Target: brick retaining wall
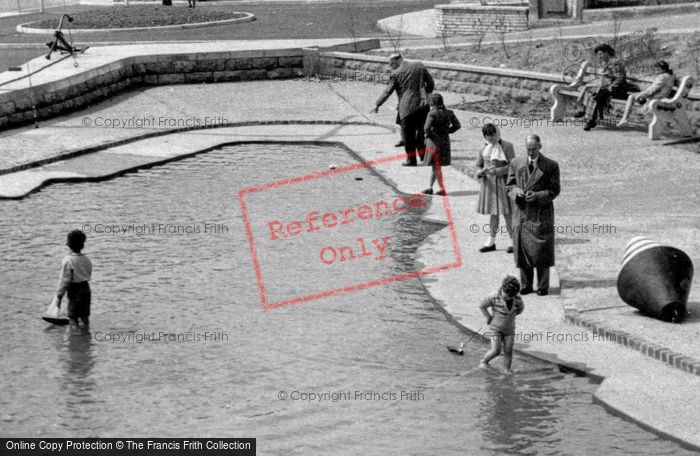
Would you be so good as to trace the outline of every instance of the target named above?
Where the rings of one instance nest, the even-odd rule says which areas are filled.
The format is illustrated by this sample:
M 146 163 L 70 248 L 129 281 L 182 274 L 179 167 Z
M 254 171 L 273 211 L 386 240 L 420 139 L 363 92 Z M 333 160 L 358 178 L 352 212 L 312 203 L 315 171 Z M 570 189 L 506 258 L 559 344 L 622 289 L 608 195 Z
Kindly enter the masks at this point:
M 438 5 L 434 6 L 435 11 L 436 29 L 438 33 L 445 33 L 451 35 L 471 35 L 490 32 L 508 32 L 528 30 L 529 14 L 529 6 L 503 5 L 484 5 L 469 3 L 456 3 L 447 5 Z

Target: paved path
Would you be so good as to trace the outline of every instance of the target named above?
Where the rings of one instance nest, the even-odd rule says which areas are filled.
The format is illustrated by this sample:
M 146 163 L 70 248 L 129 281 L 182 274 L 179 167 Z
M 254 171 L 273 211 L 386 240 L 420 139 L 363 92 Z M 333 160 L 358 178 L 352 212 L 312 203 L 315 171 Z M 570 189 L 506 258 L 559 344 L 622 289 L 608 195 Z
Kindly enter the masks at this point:
M 381 29 L 386 30 L 395 38 L 401 29 L 402 43 L 401 47 L 443 46 L 441 39 L 435 39 L 438 35 L 434 27 L 434 9 L 429 9 L 386 18 L 379 21 L 378 25 Z M 621 19 L 618 33 L 622 34 L 634 31 L 655 28 L 663 32 L 676 33 L 692 33 L 698 30 L 697 24 L 700 23 L 700 12 L 693 13 L 673 14 L 659 16 Z M 539 39 L 560 37 L 587 37 L 614 33 L 614 25 L 613 21 L 599 21 L 581 24 L 569 23 L 563 23 L 561 27 L 550 27 L 534 28 L 525 32 L 514 32 L 506 34 L 507 39 L 513 40 L 522 39 Z M 452 45 L 459 43 L 471 43 L 475 42 L 475 37 L 449 37 L 448 42 Z M 485 36 L 487 41 L 500 39 L 498 35 L 492 33 Z M 434 38 L 429 40 L 425 38 Z
M 621 304 L 614 291 L 614 281 L 625 242 L 634 235 L 644 235 L 682 247 L 698 265 L 700 242 L 696 234 L 700 222 L 697 177 L 700 167 L 696 154 L 657 142 L 649 142 L 641 132 L 599 129 L 589 134 L 574 126 L 529 125 L 503 117 L 503 136 L 516 144 L 516 152 L 522 155 L 524 136 L 532 131 L 544 137 L 544 153 L 561 162 L 563 193 L 555 202 L 558 225 L 571 227 L 601 225 L 615 225 L 615 233 L 562 233 L 557 240 L 557 272 L 563 287 L 561 295 L 526 297 L 526 312 L 519 321 L 520 351 L 606 378 L 595 396 L 607 405 L 657 430 L 700 448 L 697 430 L 699 420 L 700 376 L 691 375 L 621 345 L 597 338 L 588 330 L 563 322 L 565 308 L 586 308 L 606 322 L 690 356 L 697 356 L 700 304 L 697 288 L 690 295 L 692 318 L 684 325 L 671 325 L 640 316 L 631 308 Z M 244 83 L 169 86 L 128 93 L 84 111 L 44 123 L 37 129 L 30 127 L 0 133 L 0 168 L 50 157 L 170 128 L 171 124 L 207 118 L 229 122 L 252 121 L 306 121 L 289 127 L 279 125 L 195 131 L 149 139 L 24 172 L 0 176 L 0 193 L 19 195 L 47 178 L 96 177 L 198 151 L 218 141 L 288 138 L 342 141 L 367 159 L 395 153 L 394 104 L 388 103 L 376 117 L 367 113 L 383 87 L 361 82 L 325 83 L 298 81 L 264 81 Z M 455 232 L 464 267 L 427 277 L 425 282 L 430 292 L 460 325 L 475 332 L 484 324 L 475 306 L 486 293 L 495 290 L 502 275 L 513 271 L 512 257 L 502 250 L 503 238 L 498 238 L 499 251 L 481 256 L 476 251 L 486 236 L 482 233 L 485 218 L 474 214 L 477 185 L 457 168 L 469 169 L 484 143 L 479 130 L 486 120 L 484 114 L 457 112 L 465 128 L 454 136 L 455 166 L 446 171 L 450 204 L 454 212 Z M 419 251 L 419 261 L 427 266 L 455 261 L 451 230 L 444 229 L 432 235 Z M 415 192 L 424 188 L 429 170 L 404 168 L 394 164 L 384 174 L 406 192 Z M 142 127 L 105 128 L 104 119 L 142 119 Z M 442 198 L 435 198 L 430 217 L 445 221 Z M 339 124 L 374 121 L 386 127 Z M 336 121 L 338 125 L 308 125 L 315 121 Z M 449 104 L 463 95 L 446 94 Z M 485 346 L 472 342 L 473 349 L 483 350 Z M 146 119 L 158 119 L 156 124 L 145 125 Z

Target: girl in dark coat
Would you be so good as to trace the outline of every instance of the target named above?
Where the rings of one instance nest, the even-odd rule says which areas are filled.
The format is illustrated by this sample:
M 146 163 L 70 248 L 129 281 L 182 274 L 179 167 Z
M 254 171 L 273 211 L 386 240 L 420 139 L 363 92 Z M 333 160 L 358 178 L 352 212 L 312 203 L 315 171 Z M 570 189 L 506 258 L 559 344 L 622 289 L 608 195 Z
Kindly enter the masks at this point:
M 428 98 L 431 109 L 428 114 L 424 129 L 426 136 L 426 156 L 425 165 L 432 165 L 432 171 L 430 179 L 430 187 L 422 192 L 425 194 L 433 194 L 433 185 L 437 179 L 441 190 L 436 194 L 441 195 L 446 195 L 443 178 L 441 170 L 441 166 L 449 166 L 451 162 L 451 151 L 449 135 L 459 130 L 461 126 L 453 111 L 445 108 L 442 96 L 438 93 L 431 93 Z

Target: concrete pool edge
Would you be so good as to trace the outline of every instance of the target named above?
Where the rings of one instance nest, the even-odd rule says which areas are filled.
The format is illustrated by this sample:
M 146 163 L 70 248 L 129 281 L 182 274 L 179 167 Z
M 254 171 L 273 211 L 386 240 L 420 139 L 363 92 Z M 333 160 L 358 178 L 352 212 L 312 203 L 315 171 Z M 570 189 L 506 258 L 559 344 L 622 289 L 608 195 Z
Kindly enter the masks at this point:
M 694 391 L 700 391 L 700 378 L 680 369 L 676 369 L 632 348 L 593 335 L 594 331 L 567 323 L 570 309 L 565 308 L 563 294 L 569 296 L 582 291 L 565 289 L 562 296 L 525 296 L 525 312 L 519 317 L 516 327 L 516 353 L 560 366 L 563 370 L 585 375 L 601 383 L 592 398 L 611 412 L 663 437 L 695 451 L 700 450 L 700 437 L 694 434 L 700 414 L 692 405 Z M 486 344 L 469 344 L 482 338 L 474 335 L 484 328 L 484 319 L 477 307 L 481 299 L 498 288 L 501 278 L 507 273 L 518 276 L 512 261 L 502 250 L 484 255 L 477 253 L 477 260 L 470 262 L 467 258 L 470 252 L 476 252 L 482 239 L 475 241 L 468 229 L 462 229 L 460 238 L 465 260 L 464 268 L 472 271 L 449 271 L 431 281 L 424 281 L 424 285 L 440 309 L 456 325 L 469 334 L 465 350 L 487 350 Z M 450 242 L 443 230 L 432 234 L 418 250 L 417 260 L 424 264 L 431 264 L 442 259 L 442 252 L 448 248 Z M 477 196 L 472 196 L 468 209 L 454 217 L 466 226 L 473 219 Z M 566 342 L 543 340 L 542 334 L 569 337 Z M 540 335 L 525 343 L 517 336 Z M 484 285 L 485 276 L 491 282 Z M 581 343 L 571 342 L 578 337 Z M 492 364 L 500 362 L 498 357 Z M 448 341 L 453 344 L 460 341 Z
M 180 133 L 203 130 L 243 127 L 256 126 L 296 124 L 301 125 L 374 125 L 378 126 L 383 124 L 368 122 L 350 122 L 326 120 L 270 120 L 268 121 L 244 121 L 208 126 L 201 126 L 185 127 L 170 129 L 165 129 L 136 135 L 103 143 L 88 147 L 83 147 L 65 151 L 50 157 L 30 161 L 0 169 L 0 176 L 39 167 L 59 161 L 65 160 L 101 151 L 118 146 L 124 145 L 152 138 Z
M 328 121 L 312 122 L 274 121 L 254 123 L 242 126 L 166 132 L 105 147 L 94 154 L 88 152 L 71 157 L 75 162 L 86 161 L 99 154 L 115 156 L 146 157 L 144 163 L 131 166 L 92 180 L 104 180 L 136 169 L 145 168 L 203 153 L 221 144 L 232 143 L 259 142 L 338 143 L 366 161 L 375 158 L 369 155 L 391 149 L 395 138 L 391 127 L 367 122 L 334 122 Z M 516 348 L 519 353 L 559 365 L 576 372 L 582 372 L 594 379 L 604 379 L 594 398 L 612 411 L 633 421 L 643 427 L 690 448 L 700 449 L 700 444 L 692 439 L 692 434 L 675 432 L 665 423 L 654 422 L 654 417 L 643 413 L 644 409 L 655 411 L 664 409 L 653 402 L 639 400 L 639 385 L 633 383 L 632 389 L 615 390 L 611 398 L 604 386 L 612 375 L 588 360 L 583 363 L 557 351 L 557 346 L 535 347 L 518 344 Z M 447 276 L 432 276 L 430 283 L 423 279 L 424 286 L 434 301 L 450 320 L 465 330 L 476 332 L 479 327 L 478 320 L 473 321 L 460 310 L 459 304 L 475 296 L 483 296 L 483 290 L 492 288 L 492 282 L 465 289 L 460 281 L 457 289 Z M 421 171 L 419 183 L 424 183 L 426 171 L 420 168 L 403 168 L 397 165 L 386 169 L 374 169 L 400 191 L 412 193 L 406 189 L 418 189 L 416 182 L 417 171 Z M 526 310 L 537 315 L 541 324 L 544 320 L 542 312 L 557 321 L 547 322 L 552 330 L 574 330 L 560 316 L 549 310 L 561 306 L 556 297 L 526 299 Z M 432 246 L 433 253 L 443 254 L 450 249 L 446 245 L 448 230 L 439 230 L 426 238 L 418 250 L 414 261 L 426 264 L 438 264 L 429 255 L 427 259 L 425 249 Z M 632 357 L 631 363 L 639 363 L 640 371 L 667 369 L 664 365 L 652 366 L 653 360 L 614 344 L 606 342 L 618 358 Z M 430 209 L 424 218 L 432 222 L 440 222 L 442 199 L 434 198 Z M 454 201 L 456 209 L 464 210 L 465 204 L 457 205 L 462 193 L 474 199 L 471 183 L 465 181 L 462 187 L 466 192 L 455 192 L 449 199 Z M 167 149 L 163 143 L 175 137 L 189 139 L 180 152 Z M 88 180 L 82 176 L 54 176 L 53 182 Z M 461 173 L 452 169 L 447 169 L 449 182 L 455 182 Z M 687 388 L 696 377 L 678 371 L 675 375 L 682 375 Z M 624 384 L 628 380 L 624 377 L 612 379 L 608 384 L 617 385 Z M 677 397 L 671 401 L 665 396 L 658 399 L 675 405 Z M 458 275 L 460 271 L 449 271 L 441 274 Z M 513 261 L 504 253 L 500 260 Z M 142 147 L 141 142 L 151 143 L 148 147 Z M 501 266 L 496 264 L 496 270 L 501 274 Z M 665 417 L 674 416 L 669 413 L 660 413 Z M 467 220 L 462 212 L 460 222 Z M 597 359 L 601 363 L 607 363 L 606 359 Z M 623 396 L 634 391 L 634 396 Z M 154 152 L 148 155 L 149 147 Z M 536 307 L 542 307 L 538 314 Z
M 556 353 L 534 352 L 520 344 L 516 344 L 514 350 L 517 354 L 557 366 L 564 373 L 572 373 L 578 376 L 588 377 L 598 385 L 592 396 L 592 401 L 601 406 L 610 413 L 633 423 L 647 431 L 674 442 L 687 449 L 700 452 L 700 440 L 692 433 L 696 426 L 693 420 L 686 426 L 679 429 L 673 419 L 659 422 L 657 418 L 677 417 L 677 414 L 671 413 L 675 407 L 669 404 L 685 403 L 688 398 L 680 397 L 670 402 L 666 396 L 657 399 L 657 401 L 648 401 L 650 397 L 655 397 L 653 392 L 664 392 L 654 384 L 649 385 L 649 378 L 642 379 L 638 382 L 631 383 L 625 378 L 609 377 L 595 373 L 591 367 L 574 363 L 569 360 L 559 358 Z M 469 335 L 470 340 L 481 339 L 475 326 L 470 327 L 461 322 L 461 318 L 457 317 L 428 290 L 434 304 L 445 316 L 447 320 Z M 682 379 L 673 386 L 690 390 L 692 382 Z M 616 389 L 615 385 L 626 384 L 623 389 Z M 659 404 L 666 404 L 665 410 L 660 410 Z M 500 361 L 500 357 L 495 359 L 492 365 Z M 517 376 L 517 359 L 514 363 Z M 466 345 L 465 351 L 474 346 Z M 487 350 L 486 346 L 482 346 L 483 352 Z M 646 388 L 641 387 L 646 383 Z

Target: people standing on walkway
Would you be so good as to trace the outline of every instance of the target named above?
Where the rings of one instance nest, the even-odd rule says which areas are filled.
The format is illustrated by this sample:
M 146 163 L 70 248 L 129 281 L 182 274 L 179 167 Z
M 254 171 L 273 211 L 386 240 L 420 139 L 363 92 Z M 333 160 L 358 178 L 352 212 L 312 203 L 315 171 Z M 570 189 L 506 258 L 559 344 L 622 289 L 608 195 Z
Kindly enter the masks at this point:
M 491 342 L 491 349 L 485 354 L 480 363 L 480 367 L 486 367 L 490 361 L 499 355 L 503 349 L 505 373 L 511 374 L 512 357 L 515 337 L 515 317 L 523 312 L 524 304 L 519 294 L 520 284 L 514 276 L 506 276 L 503 280 L 501 286 L 498 291 L 486 297 L 480 305 L 480 309 L 485 317 L 489 330 Z M 488 308 L 492 309 L 492 313 L 489 312 Z
M 549 294 L 549 268 L 554 266 L 554 211 L 553 200 L 560 194 L 560 177 L 559 166 L 557 162 L 544 156 L 540 151 L 542 147 L 540 137 L 536 135 L 529 135 L 526 141 L 527 157 L 517 157 L 511 162 L 505 188 L 514 204 L 513 209 L 514 237 L 514 257 L 516 266 L 521 270 L 522 295 L 533 293 L 534 268 L 537 270 L 537 294 L 542 296 Z
M 85 329 L 89 324 L 89 319 L 91 303 L 91 291 L 89 286 L 92 270 L 92 264 L 89 258 L 82 253 L 86 239 L 84 232 L 80 230 L 73 230 L 68 233 L 67 244 L 70 250 L 70 254 L 63 258 L 56 296 L 58 300 L 58 307 L 60 307 L 63 296 L 68 295 L 68 317 L 73 324 L 79 327 L 79 319 Z
M 188 7 L 190 8 L 194 8 L 196 5 L 196 0 L 188 0 Z
M 593 128 L 597 125 L 597 119 L 604 119 L 604 112 L 607 108 L 611 98 L 616 98 L 623 99 L 627 98 L 627 88 L 626 73 L 624 65 L 619 59 L 615 59 L 615 51 L 609 44 L 601 44 L 594 47 L 594 52 L 604 65 L 601 79 L 597 87 L 586 87 L 582 94 L 585 110 L 580 111 L 575 117 L 583 117 L 586 121 L 583 129 L 587 131 Z
M 477 207 L 477 213 L 486 215 L 490 215 L 488 238 L 484 246 L 478 250 L 483 253 L 496 250 L 495 239 L 500 230 L 499 223 L 499 216 L 503 215 L 511 245 L 507 247 L 506 252 L 513 253 L 512 240 L 512 214 L 511 203 L 506 191 L 506 180 L 510 163 L 515 157 L 513 144 L 503 140 L 497 127 L 491 123 L 487 123 L 482 128 L 482 133 L 487 143 L 482 153 L 478 155 L 476 167 L 477 171 L 476 176 L 481 185 Z
M 623 115 L 617 126 L 621 127 L 628 124 L 628 117 L 635 101 L 643 103 L 642 113 L 649 111 L 649 102 L 654 99 L 659 99 L 668 97 L 672 93 L 675 83 L 675 77 L 673 72 L 666 61 L 656 61 L 655 66 L 660 72 L 649 88 L 635 94 L 629 95 Z
M 416 153 L 423 159 L 425 150 L 424 126 L 429 108 L 426 102 L 426 97 L 434 90 L 434 82 L 429 72 L 421 62 L 406 62 L 400 54 L 392 54 L 389 58 L 389 63 L 392 70 L 387 88 L 377 101 L 371 112 L 376 113 L 381 106 L 395 90 L 399 100 L 398 115 L 402 129 L 404 146 L 408 159 L 402 165 L 407 166 L 417 166 Z
M 442 170 L 442 166 L 450 166 L 451 162 L 451 147 L 449 135 L 454 133 L 460 129 L 461 125 L 453 111 L 445 107 L 442 95 L 434 92 L 428 96 L 430 110 L 427 117 L 424 129 L 426 136 L 426 154 L 425 163 L 432 168 L 429 188 L 423 191 L 424 194 L 433 194 L 433 187 L 437 179 L 440 189 L 437 195 L 446 195 Z

